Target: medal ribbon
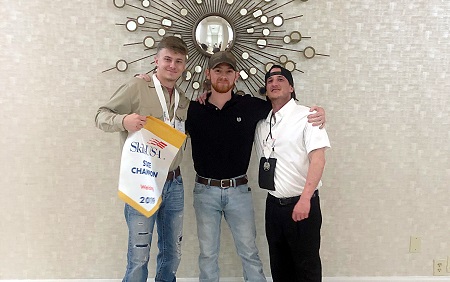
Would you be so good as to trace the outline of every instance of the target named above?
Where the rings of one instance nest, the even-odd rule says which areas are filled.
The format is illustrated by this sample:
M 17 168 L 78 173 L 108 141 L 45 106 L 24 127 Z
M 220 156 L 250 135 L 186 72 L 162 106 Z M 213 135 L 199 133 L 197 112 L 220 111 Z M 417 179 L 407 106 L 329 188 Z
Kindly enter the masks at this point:
M 155 87 L 161 106 L 163 110 L 163 118 L 165 123 L 172 126 L 173 127 L 175 127 L 175 112 L 178 107 L 179 101 L 179 95 L 178 91 L 174 87 L 175 101 L 174 110 L 174 114 L 172 120 L 170 120 L 169 112 L 167 107 L 167 103 L 164 95 L 160 81 L 157 78 L 155 74 L 152 76 Z

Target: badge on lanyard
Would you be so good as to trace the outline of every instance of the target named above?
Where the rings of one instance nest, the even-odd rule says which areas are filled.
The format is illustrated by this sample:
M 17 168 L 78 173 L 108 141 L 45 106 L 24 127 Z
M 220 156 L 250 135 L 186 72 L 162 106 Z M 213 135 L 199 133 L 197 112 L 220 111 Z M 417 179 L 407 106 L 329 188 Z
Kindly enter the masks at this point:
M 263 152 L 264 156 L 260 160 L 259 170 L 258 177 L 258 183 L 260 188 L 269 190 L 274 191 L 275 189 L 275 171 L 277 159 L 274 157 L 275 145 L 275 139 L 272 135 L 272 124 L 271 124 L 273 115 L 271 116 L 270 125 L 270 130 L 265 140 L 263 140 Z
M 175 129 L 176 129 L 184 133 L 185 133 L 185 121 L 183 121 L 180 119 L 176 119 L 175 122 Z
M 263 165 L 263 169 L 266 171 L 268 171 L 270 168 L 270 162 L 269 164 L 268 160 L 267 158 Z

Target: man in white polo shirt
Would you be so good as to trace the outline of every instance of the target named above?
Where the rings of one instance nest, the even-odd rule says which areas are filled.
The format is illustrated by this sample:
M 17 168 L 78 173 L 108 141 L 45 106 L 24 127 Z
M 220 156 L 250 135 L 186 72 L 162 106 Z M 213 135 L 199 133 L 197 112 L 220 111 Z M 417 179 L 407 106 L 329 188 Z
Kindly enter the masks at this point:
M 322 220 L 318 193 L 325 164 L 325 149 L 331 147 L 326 130 L 311 126 L 306 119 L 310 109 L 296 103 L 292 74 L 285 68 L 275 65 L 266 73 L 265 80 L 267 95 L 272 105 L 272 110 L 266 119 L 259 122 L 255 134 L 255 147 L 260 159 L 259 176 L 259 187 L 269 190 L 266 202 L 266 213 L 265 217 L 266 233 L 269 249 L 271 273 L 274 282 L 297 281 L 321 281 L 322 273 L 319 253 L 320 243 L 320 232 Z

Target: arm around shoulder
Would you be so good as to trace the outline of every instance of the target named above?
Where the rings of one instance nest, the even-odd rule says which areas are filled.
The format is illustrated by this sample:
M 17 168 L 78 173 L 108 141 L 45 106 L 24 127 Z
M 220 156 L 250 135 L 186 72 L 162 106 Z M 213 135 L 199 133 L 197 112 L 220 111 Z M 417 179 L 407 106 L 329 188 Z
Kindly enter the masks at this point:
M 310 108 L 310 112 L 316 112 L 309 115 L 308 116 L 308 121 L 310 124 L 311 122 L 313 126 L 321 126 L 318 128 L 322 129 L 325 125 L 326 120 L 325 115 L 325 110 L 321 107 L 317 106 L 313 106 Z

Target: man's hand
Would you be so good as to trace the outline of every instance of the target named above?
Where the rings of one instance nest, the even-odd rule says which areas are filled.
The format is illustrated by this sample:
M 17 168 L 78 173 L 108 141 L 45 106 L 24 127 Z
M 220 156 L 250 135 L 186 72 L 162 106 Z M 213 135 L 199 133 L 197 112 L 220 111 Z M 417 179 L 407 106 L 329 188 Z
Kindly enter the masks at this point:
M 300 199 L 295 206 L 292 215 L 292 219 L 296 222 L 300 221 L 309 217 L 310 207 L 311 206 L 310 201 L 309 199 L 302 199 L 302 197 L 300 197 Z
M 139 130 L 142 129 L 146 122 L 146 116 L 139 115 L 135 113 L 134 113 L 126 116 L 125 117 L 123 120 L 123 125 L 126 130 L 130 132 L 134 132 Z
M 151 79 L 149 75 L 144 73 L 145 74 L 139 74 L 135 75 L 135 77 L 143 79 L 147 82 L 150 82 Z
M 207 91 L 204 91 L 202 94 L 197 97 L 196 101 L 203 105 L 207 102 L 206 101 L 208 93 Z
M 309 124 L 310 123 L 312 123 L 313 126 L 321 126 L 318 128 L 322 129 L 325 125 L 326 120 L 325 117 L 325 110 L 321 107 L 317 106 L 313 106 L 310 108 L 310 112 L 316 111 L 316 113 L 311 114 L 307 116 Z

